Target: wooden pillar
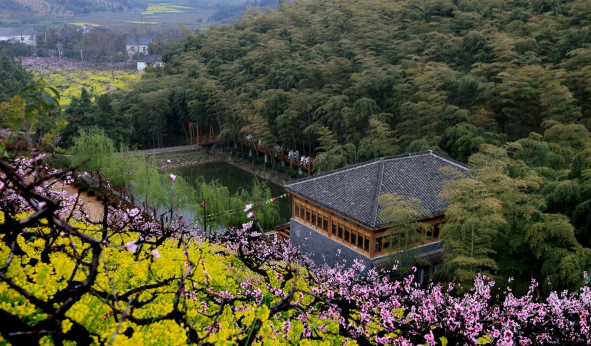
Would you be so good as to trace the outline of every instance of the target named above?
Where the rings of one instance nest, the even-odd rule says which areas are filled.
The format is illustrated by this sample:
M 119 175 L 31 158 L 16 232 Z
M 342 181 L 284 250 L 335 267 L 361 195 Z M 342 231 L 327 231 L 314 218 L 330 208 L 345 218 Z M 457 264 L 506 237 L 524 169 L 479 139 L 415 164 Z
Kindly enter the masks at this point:
M 377 236 L 376 237 L 376 232 L 370 231 L 370 235 L 369 240 L 370 238 L 370 243 L 369 250 L 370 258 L 372 258 L 374 257 L 376 252 L 375 251 L 376 240 Z

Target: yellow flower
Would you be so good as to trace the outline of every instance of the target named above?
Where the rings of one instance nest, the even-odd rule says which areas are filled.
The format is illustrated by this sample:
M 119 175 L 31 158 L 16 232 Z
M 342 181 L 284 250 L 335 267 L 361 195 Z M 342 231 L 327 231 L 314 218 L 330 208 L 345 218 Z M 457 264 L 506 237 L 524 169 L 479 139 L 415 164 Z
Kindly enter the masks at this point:
M 269 308 L 265 305 L 264 305 L 259 309 L 257 310 L 256 314 L 256 318 L 263 322 L 267 321 L 269 317 L 270 312 Z
M 67 333 L 71 328 L 73 325 L 73 323 L 68 319 L 64 319 L 66 320 L 62 321 L 62 331 L 63 333 Z

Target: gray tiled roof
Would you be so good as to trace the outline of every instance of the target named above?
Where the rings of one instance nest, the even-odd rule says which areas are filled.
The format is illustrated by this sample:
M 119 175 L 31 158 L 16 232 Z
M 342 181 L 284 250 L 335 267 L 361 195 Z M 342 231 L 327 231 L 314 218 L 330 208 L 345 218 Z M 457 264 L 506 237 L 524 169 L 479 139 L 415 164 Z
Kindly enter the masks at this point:
M 448 204 L 438 198 L 444 184 L 448 181 L 454 179 L 454 174 L 442 168 L 449 167 L 463 173 L 469 169 L 466 165 L 432 151 L 422 152 L 381 158 L 318 175 L 292 181 L 285 185 L 286 190 L 338 213 L 371 228 L 381 228 L 388 225 L 379 218 L 380 208 L 377 202 L 378 196 L 385 194 L 395 194 L 405 199 L 416 198 L 422 202 L 421 207 L 427 210 L 433 215 L 442 214 Z
M 148 44 L 152 42 L 152 39 L 150 38 L 142 38 L 138 39 L 128 38 L 126 41 L 126 45 L 150 45 Z

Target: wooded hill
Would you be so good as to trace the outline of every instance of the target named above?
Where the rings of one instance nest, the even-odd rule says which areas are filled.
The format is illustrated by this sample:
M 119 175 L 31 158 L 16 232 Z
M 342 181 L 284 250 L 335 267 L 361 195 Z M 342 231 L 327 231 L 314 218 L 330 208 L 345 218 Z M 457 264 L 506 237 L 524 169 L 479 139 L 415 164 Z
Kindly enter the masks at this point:
M 587 1 L 413 1 L 337 1 L 294 1 L 273 12 L 260 15 L 256 12 L 247 13 L 240 23 L 213 29 L 202 35 L 188 37 L 174 49 L 164 55 L 165 71 L 147 77 L 132 95 L 140 96 L 153 92 L 144 102 L 157 102 L 159 123 L 147 128 L 142 114 L 135 114 L 137 141 L 146 146 L 155 136 L 165 136 L 164 143 L 174 144 L 178 129 L 192 119 L 202 125 L 221 124 L 226 136 L 236 139 L 244 126 L 266 122 L 270 131 L 268 141 L 300 148 L 304 153 L 314 155 L 317 129 L 327 125 L 341 143 L 353 143 L 357 148 L 368 134 L 375 136 L 392 128 L 401 152 L 429 148 L 438 149 L 464 161 L 483 142 L 500 143 L 525 137 L 532 131 L 544 133 L 544 120 L 586 124 L 590 116 L 589 63 L 591 59 L 590 36 L 591 4 Z M 133 97 L 122 104 L 121 110 L 154 108 Z M 179 126 L 160 134 L 157 130 L 167 128 L 167 113 L 179 119 Z M 381 122 L 369 126 L 373 117 Z
M 164 55 L 165 69 L 148 72 L 133 91 L 116 96 L 116 109 L 132 116 L 136 143 L 148 146 L 186 143 L 189 121 L 200 124 L 202 131 L 220 126 L 222 138 L 232 143 L 249 133 L 269 146 L 282 145 L 298 149 L 300 154 L 316 156 L 316 168 L 327 170 L 384 155 L 433 149 L 459 160 L 480 165 L 479 178 L 448 189 L 447 196 L 452 203 L 446 228 L 447 278 L 465 280 L 481 270 L 505 278 L 520 276 L 524 288 L 532 276 L 541 282 L 550 277 L 552 287 L 574 287 L 582 283 L 582 272 L 591 266 L 589 227 L 591 223 L 591 153 L 588 128 L 591 124 L 591 1 L 526 0 L 522 1 L 485 0 L 481 1 L 418 0 L 384 1 L 318 0 L 292 2 L 264 15 L 252 10 L 237 24 L 211 29 L 202 35 L 190 36 Z

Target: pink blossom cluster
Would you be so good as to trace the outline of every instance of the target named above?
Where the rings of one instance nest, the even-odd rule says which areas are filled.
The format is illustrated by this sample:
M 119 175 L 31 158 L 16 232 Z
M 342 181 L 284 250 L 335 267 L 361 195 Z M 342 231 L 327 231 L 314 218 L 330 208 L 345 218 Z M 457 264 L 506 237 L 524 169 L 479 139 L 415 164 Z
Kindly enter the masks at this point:
M 255 235 L 245 228 L 230 233 L 224 240 L 228 248 L 236 251 L 238 257 L 254 271 L 269 268 L 274 277 L 265 277 L 267 289 L 276 296 L 288 300 L 292 307 L 297 306 L 299 313 L 294 317 L 306 322 L 311 314 L 324 321 L 339 321 L 342 334 L 359 340 L 364 339 L 371 343 L 394 345 L 440 344 L 443 337 L 452 345 L 477 345 L 479 338 L 485 338 L 495 345 L 591 345 L 590 329 L 591 291 L 587 285 L 577 292 L 554 292 L 544 299 L 537 296 L 537 283 L 533 281 L 527 294 L 521 297 L 514 296 L 509 288 L 502 290 L 496 287 L 496 283 L 483 275 L 476 276 L 473 289 L 464 294 L 456 295 L 456 284 L 432 284 L 422 289 L 412 275 L 398 280 L 388 280 L 388 274 L 394 275 L 395 271 L 378 273 L 373 270 L 367 271 L 359 261 L 348 267 L 344 265 L 334 267 L 316 266 L 288 244 L 270 241 L 263 235 Z M 313 289 L 295 294 L 286 288 L 285 282 L 293 279 L 298 275 L 305 276 L 306 281 L 313 283 Z M 319 298 L 315 305 L 302 305 L 302 299 L 306 295 Z M 311 332 L 307 323 L 302 336 L 307 337 Z M 307 270 L 298 272 L 292 269 L 296 264 Z
M 339 324 L 338 335 L 355 339 L 361 344 L 406 345 L 438 345 L 445 338 L 448 345 L 476 345 L 483 338 L 496 345 L 591 345 L 591 290 L 587 285 L 576 292 L 553 292 L 546 297 L 539 297 L 536 282 L 532 282 L 528 292 L 519 298 L 509 289 L 500 289 L 495 282 L 483 275 L 475 277 L 474 289 L 459 295 L 456 284 L 431 284 L 426 287 L 419 286 L 412 275 L 395 280 L 396 270 L 377 272 L 356 261 L 348 266 L 343 264 L 332 267 L 316 264 L 289 243 L 253 230 L 254 221 L 246 223 L 239 229 L 232 229 L 224 234 L 207 234 L 174 213 L 156 215 L 140 208 L 107 207 L 101 230 L 92 235 L 82 233 L 62 221 L 74 218 L 77 210 L 82 221 L 89 222 L 75 197 L 50 189 L 54 185 L 70 179 L 71 173 L 52 170 L 35 159 L 25 158 L 8 162 L 0 159 L 0 197 L 3 203 L 2 210 L 9 218 L 24 212 L 32 215 L 23 224 L 31 224 L 43 215 L 56 226 L 55 231 L 46 234 L 36 233 L 36 237 L 46 237 L 48 244 L 57 237 L 78 237 L 92 248 L 93 263 L 99 263 L 101 249 L 108 246 L 135 253 L 137 260 L 147 259 L 155 264 L 162 255 L 158 248 L 168 238 L 184 246 L 188 238 L 196 242 L 208 242 L 223 245 L 220 256 L 232 256 L 236 259 L 228 268 L 228 273 L 235 276 L 240 288 L 231 292 L 225 287 L 211 287 L 211 278 L 202 259 L 193 260 L 185 247 L 184 275 L 176 277 L 177 299 L 191 299 L 200 304 L 199 314 L 206 315 L 225 306 L 235 312 L 243 311 L 246 306 L 260 306 L 265 299 L 271 299 L 269 306 L 271 320 L 275 319 L 276 338 L 287 337 L 294 332 L 293 324 L 300 323 L 300 338 L 319 338 L 326 333 L 329 324 Z M 215 319 L 210 325 L 190 327 L 193 336 L 201 332 L 215 333 L 221 327 Z M 246 334 L 250 330 L 258 337 L 261 325 L 244 325 L 237 322 L 237 330 Z M 178 324 L 185 323 L 180 309 L 162 318 L 173 318 Z M 122 234 L 133 241 L 122 242 Z M 15 230 L 1 228 L 7 235 Z M 196 285 L 198 272 L 200 276 L 201 286 Z M 40 232 L 38 228 L 32 227 L 30 232 Z M 112 295 L 105 294 L 105 299 L 113 299 Z

